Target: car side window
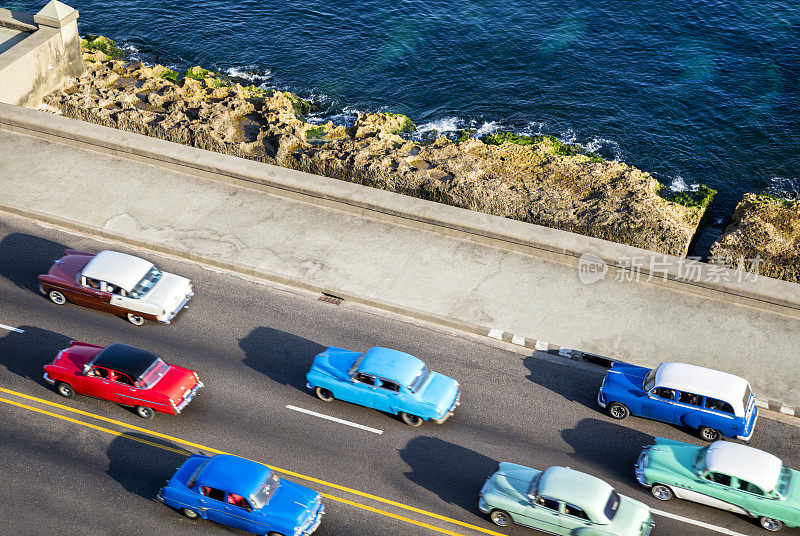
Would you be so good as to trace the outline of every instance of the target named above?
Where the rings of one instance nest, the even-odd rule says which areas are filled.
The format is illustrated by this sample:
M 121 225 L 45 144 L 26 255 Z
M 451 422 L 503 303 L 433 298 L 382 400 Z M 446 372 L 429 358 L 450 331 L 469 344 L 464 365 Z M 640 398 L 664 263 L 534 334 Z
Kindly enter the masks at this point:
M 214 499 L 220 501 L 225 501 L 225 491 L 221 490 L 207 486 L 201 486 L 201 493 L 209 498 Z
M 86 277 L 85 279 L 84 277 L 85 282 L 84 285 L 88 287 L 93 289 L 100 290 L 101 288 L 101 281 L 99 280 Z
M 678 401 L 683 403 L 692 405 L 697 406 L 701 406 L 702 402 L 702 396 L 691 393 L 685 392 L 680 392 L 679 394 Z
M 105 368 L 97 367 L 92 367 L 89 371 L 87 375 L 90 377 L 105 379 L 109 378 L 108 377 L 108 372 Z
M 103 286 L 102 290 L 106 292 L 112 293 L 118 295 L 124 296 L 126 295 L 124 290 L 118 286 L 105 282 L 103 282 Z
M 370 385 L 374 385 L 374 378 L 373 376 L 361 373 L 357 373 L 354 377 L 355 381 L 365 384 Z
M 116 373 L 116 376 L 115 381 L 126 385 L 133 386 L 133 383 L 129 376 L 125 374 L 121 373 Z
M 730 476 L 722 473 L 713 472 L 709 472 L 705 478 L 713 482 L 726 486 L 731 486 L 731 480 L 732 480 Z
M 730 404 L 724 401 L 708 397 L 706 397 L 704 404 L 706 408 L 727 413 L 734 414 L 734 410 Z
M 559 510 L 559 502 L 555 500 L 545 497 L 541 496 L 536 499 L 535 503 L 538 505 L 553 511 L 557 513 Z
M 765 495 L 762 489 L 757 486 L 745 480 L 739 479 L 738 480 L 736 488 L 756 495 Z
M 670 400 L 674 400 L 675 390 L 663 387 L 656 387 L 652 392 L 653 395 L 660 398 Z
M 587 514 L 581 509 L 575 506 L 569 504 L 564 502 L 564 514 L 579 518 L 585 520 L 589 521 Z
M 380 382 L 379 387 L 380 387 L 389 391 L 394 392 L 399 392 L 399 384 L 390 381 L 384 380 L 379 380 Z
M 228 497 L 227 501 L 228 503 L 242 508 L 249 511 L 252 510 L 247 500 L 243 497 L 234 493 L 228 493 Z

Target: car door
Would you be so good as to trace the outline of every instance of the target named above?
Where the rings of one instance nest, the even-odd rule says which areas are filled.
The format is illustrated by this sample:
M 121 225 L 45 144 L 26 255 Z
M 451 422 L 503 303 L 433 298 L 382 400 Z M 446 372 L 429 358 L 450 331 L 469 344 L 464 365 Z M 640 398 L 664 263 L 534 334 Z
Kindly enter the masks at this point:
M 236 494 L 228 492 L 224 503 L 219 514 L 223 524 L 255 534 L 264 534 L 268 528 L 264 523 L 260 522 L 260 516 L 254 515 L 251 507 L 248 501 L 242 497 Z
M 93 308 L 99 308 L 98 304 L 103 302 L 104 293 L 101 289 L 101 281 L 81 276 L 76 284 L 70 290 L 70 294 L 66 297 L 74 303 Z
M 518 512 L 511 514 L 517 522 L 534 528 L 554 534 L 565 534 L 562 530 L 560 518 L 560 502 L 554 499 L 542 496 L 538 496 L 533 501 L 525 500 L 520 501 L 520 508 Z
M 562 508 L 559 520 L 563 534 L 571 534 L 581 528 L 585 527 L 591 523 L 590 519 L 583 509 L 569 503 L 561 502 Z
M 352 376 L 349 387 L 343 390 L 339 397 L 346 401 L 368 407 L 374 407 L 375 399 L 375 391 L 374 376 L 358 372 Z
M 229 514 L 223 509 L 225 508 L 226 492 L 222 490 L 208 486 L 200 486 L 200 493 L 202 497 L 199 501 L 200 507 L 207 519 L 229 526 Z
M 738 494 L 732 487 L 736 480 L 729 475 L 718 472 L 708 472 L 702 478 L 688 484 L 681 488 L 675 488 L 676 495 L 681 498 L 716 508 L 742 514 L 746 514 L 745 510 L 738 506 L 739 499 Z
M 402 405 L 400 398 L 400 387 L 398 383 L 381 378 L 375 378 L 375 401 L 373 407 L 381 411 L 392 413 L 396 413 L 405 409 Z
M 703 397 L 697 394 L 685 391 L 677 391 L 677 399 L 674 405 L 675 410 L 673 423 L 682 425 L 697 429 L 702 424 L 704 416 L 702 409 L 703 401 Z
M 709 397 L 705 397 L 704 404 L 705 413 L 704 411 L 703 425 L 719 430 L 724 435 L 728 437 L 735 437 L 738 432 L 738 423 L 735 417 L 733 407 L 727 402 Z
M 113 388 L 109 379 L 109 372 L 107 368 L 95 366 L 90 369 L 83 377 L 81 383 L 82 387 L 79 392 L 85 395 L 108 400 L 117 401 L 113 392 Z
M 675 403 L 675 390 L 663 387 L 654 387 L 644 398 L 642 404 L 642 416 L 655 420 L 666 422 L 674 423 Z
M 136 388 L 130 377 L 126 374 L 116 371 L 109 370 L 109 389 L 113 394 L 114 400 L 122 404 L 132 406 L 141 405 L 152 407 L 147 397 L 140 393 L 141 390 Z

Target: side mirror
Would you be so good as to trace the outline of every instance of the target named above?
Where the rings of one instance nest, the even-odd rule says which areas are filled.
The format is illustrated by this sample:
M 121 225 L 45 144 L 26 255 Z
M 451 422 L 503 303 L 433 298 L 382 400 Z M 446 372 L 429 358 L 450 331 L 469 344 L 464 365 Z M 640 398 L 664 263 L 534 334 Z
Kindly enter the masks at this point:
M 89 364 L 85 364 L 83 368 L 83 374 L 86 375 L 87 375 L 91 367 Z

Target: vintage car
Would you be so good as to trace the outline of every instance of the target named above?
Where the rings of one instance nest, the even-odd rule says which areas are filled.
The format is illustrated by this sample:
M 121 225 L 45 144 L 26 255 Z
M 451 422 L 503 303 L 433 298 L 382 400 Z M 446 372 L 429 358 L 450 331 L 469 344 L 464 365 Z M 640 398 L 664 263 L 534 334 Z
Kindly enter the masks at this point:
M 542 471 L 507 462 L 501 462 L 498 469 L 485 483 L 480 492 L 478 506 L 497 526 L 508 526 L 515 523 L 553 534 L 566 535 L 584 534 L 594 536 L 648 536 L 653 528 L 652 514 L 645 504 L 619 494 L 607 483 L 593 476 L 565 467 L 554 466 Z
M 155 412 L 178 414 L 189 404 L 203 384 L 196 373 L 188 369 L 166 363 L 156 354 L 133 346 L 117 343 L 105 347 L 71 340 L 70 347 L 60 351 L 51 364 L 45 366 L 44 380 L 55 386 L 58 393 L 67 398 L 73 397 L 76 393 L 94 397 L 133 407 L 139 416 L 146 419 L 152 418 Z
M 610 416 L 616 419 L 624 419 L 630 414 L 684 426 L 698 430 L 701 438 L 710 442 L 725 437 L 749 441 L 755 428 L 758 415 L 754 396 L 747 380 L 728 373 L 682 363 L 663 363 L 653 369 L 615 362 L 603 379 L 597 400 L 600 406 L 607 409 Z
M 655 444 L 644 448 L 639 457 L 635 469 L 636 478 L 643 485 L 651 488 L 652 495 L 663 501 L 676 497 L 759 519 L 761 526 L 770 531 L 779 531 L 783 526 L 800 527 L 800 473 L 783 465 L 780 459 L 766 452 L 741 444 L 718 440 L 705 448 L 662 438 L 656 438 Z
M 327 402 L 337 399 L 399 415 L 402 421 L 411 426 L 418 426 L 426 419 L 440 424 L 450 417 L 460 402 L 460 391 L 458 382 L 446 376 L 429 370 L 421 360 L 404 352 L 378 347 L 372 348 L 362 353 L 329 346 L 325 351 L 317 355 L 307 377 L 307 387 L 314 390 L 317 397 Z
M 192 455 L 181 465 L 157 495 L 157 499 L 171 507 L 177 509 L 190 519 L 203 518 L 259 535 L 280 536 L 306 536 L 314 532 L 320 523 L 324 510 L 320 494 L 304 486 L 279 478 L 265 465 L 232 455 L 219 454 L 212 457 Z
M 57 304 L 69 302 L 112 313 L 125 318 L 134 325 L 143 325 L 146 319 L 170 324 L 194 294 L 190 280 L 170 273 L 160 271 L 150 262 L 128 254 L 106 250 L 96 254 L 67 249 L 63 257 L 55 261 L 47 273 L 39 276 L 39 290 Z

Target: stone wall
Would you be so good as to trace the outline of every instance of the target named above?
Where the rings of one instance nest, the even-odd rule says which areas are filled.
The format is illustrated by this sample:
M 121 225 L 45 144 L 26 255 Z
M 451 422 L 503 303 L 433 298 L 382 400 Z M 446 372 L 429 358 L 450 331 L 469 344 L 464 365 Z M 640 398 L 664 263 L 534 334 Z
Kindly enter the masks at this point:
M 78 12 L 69 6 L 53 0 L 34 16 L 0 9 L 0 26 L 27 32 L 27 36 L 0 55 L 0 102 L 27 107 L 35 107 L 40 103 L 42 96 L 50 92 L 60 84 L 65 77 L 80 76 L 84 70 L 77 24 Z

